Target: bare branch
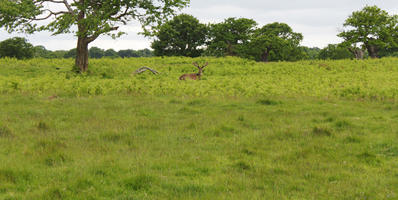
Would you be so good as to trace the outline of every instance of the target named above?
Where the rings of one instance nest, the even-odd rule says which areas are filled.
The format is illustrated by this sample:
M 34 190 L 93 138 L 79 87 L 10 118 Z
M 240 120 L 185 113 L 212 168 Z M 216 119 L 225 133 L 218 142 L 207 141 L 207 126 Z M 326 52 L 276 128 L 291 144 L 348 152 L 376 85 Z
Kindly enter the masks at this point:
M 157 74 L 158 74 L 160 73 L 155 70 L 145 66 L 144 66 L 140 68 L 135 71 L 134 74 L 139 74 L 144 72 L 148 70 L 152 72 L 152 73 L 156 75 Z
M 63 0 L 64 5 L 65 5 L 69 12 L 70 13 L 72 14 L 73 12 L 73 10 L 71 6 L 67 1 L 68 0 Z

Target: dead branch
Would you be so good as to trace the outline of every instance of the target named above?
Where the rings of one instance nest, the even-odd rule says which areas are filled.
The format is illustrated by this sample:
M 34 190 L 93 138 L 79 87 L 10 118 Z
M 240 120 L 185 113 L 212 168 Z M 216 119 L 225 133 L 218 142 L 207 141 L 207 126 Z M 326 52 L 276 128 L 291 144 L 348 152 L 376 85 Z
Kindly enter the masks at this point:
M 134 74 L 140 74 L 148 70 L 152 72 L 152 73 L 156 75 L 160 73 L 155 70 L 145 66 L 144 66 L 140 68 L 135 71 Z

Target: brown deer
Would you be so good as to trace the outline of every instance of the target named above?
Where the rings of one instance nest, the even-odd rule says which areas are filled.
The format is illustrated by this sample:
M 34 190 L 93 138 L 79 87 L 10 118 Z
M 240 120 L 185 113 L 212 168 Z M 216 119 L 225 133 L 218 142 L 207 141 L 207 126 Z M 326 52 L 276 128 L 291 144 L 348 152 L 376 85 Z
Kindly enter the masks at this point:
M 193 65 L 197 67 L 199 70 L 199 72 L 197 73 L 188 74 L 184 74 L 178 78 L 180 79 L 178 80 L 185 80 L 189 79 L 196 80 L 200 80 L 201 76 L 203 72 L 203 68 L 207 66 L 208 64 L 208 62 L 206 62 L 206 64 L 201 67 L 200 67 L 198 63 L 194 62 Z

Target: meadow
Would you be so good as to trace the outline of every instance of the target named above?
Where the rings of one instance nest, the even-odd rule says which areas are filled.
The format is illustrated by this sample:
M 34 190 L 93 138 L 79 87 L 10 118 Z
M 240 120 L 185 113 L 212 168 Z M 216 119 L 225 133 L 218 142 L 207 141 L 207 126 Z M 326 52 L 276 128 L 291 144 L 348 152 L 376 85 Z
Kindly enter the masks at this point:
M 366 60 L 313 61 L 262 63 L 236 58 L 188 58 L 174 57 L 166 58 L 104 59 L 90 60 L 89 72 L 85 74 L 71 73 L 72 59 L 34 59 L 28 60 L 0 59 L 0 199 L 398 199 L 398 107 L 397 103 L 398 85 L 398 58 L 389 58 Z M 196 72 L 193 61 L 201 63 L 209 62 L 201 81 L 179 81 L 180 74 Z M 156 77 L 150 73 L 132 74 L 141 66 L 148 66 L 160 72 Z

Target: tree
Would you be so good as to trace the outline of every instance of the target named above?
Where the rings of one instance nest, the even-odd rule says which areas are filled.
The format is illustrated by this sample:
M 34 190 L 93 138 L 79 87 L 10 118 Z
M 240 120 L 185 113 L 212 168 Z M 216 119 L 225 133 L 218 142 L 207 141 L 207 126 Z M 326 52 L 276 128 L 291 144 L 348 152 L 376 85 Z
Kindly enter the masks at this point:
M 97 47 L 91 47 L 89 50 L 89 57 L 92 58 L 102 58 L 104 55 L 104 50 Z
M 68 51 L 64 54 L 64 58 L 76 58 L 77 53 L 77 49 L 75 48 L 72 49 Z
M 19 37 L 15 37 L 2 41 L 0 44 L 0 57 L 11 57 L 15 58 L 20 59 L 32 58 L 34 55 L 34 49 L 32 44 L 28 43 L 26 39 L 24 38 Z
M 250 19 L 242 18 L 229 18 L 224 20 L 222 23 L 214 24 L 210 26 L 208 47 L 206 51 L 206 55 L 219 56 L 241 56 L 243 50 L 244 52 L 244 48 L 247 43 L 257 24 L 254 20 Z
M 52 52 L 55 56 L 55 58 L 64 58 L 67 52 L 66 50 L 57 50 Z
M 138 50 L 137 53 L 139 56 L 140 57 L 152 57 L 154 56 L 154 52 L 147 48 L 144 48 L 146 49 Z
M 115 38 L 120 36 L 123 32 L 115 32 L 119 29 L 119 24 L 127 24 L 128 21 L 134 20 L 138 20 L 144 28 L 144 33 L 149 35 L 152 27 L 174 13 L 176 9 L 184 7 L 189 3 L 189 0 L 87 0 L 2 0 L 0 3 L 0 27 L 4 27 L 9 32 L 19 31 L 29 33 L 46 30 L 58 34 L 75 32 L 77 39 L 77 54 L 75 64 L 78 71 L 85 72 L 88 67 L 88 45 L 102 34 L 107 34 Z M 42 25 L 45 20 L 51 20 L 48 24 Z
M 43 46 L 40 45 L 38 46 L 33 47 L 34 55 L 34 57 L 45 58 L 56 58 L 56 55 L 52 52 L 48 50 Z
M 354 12 L 346 20 L 343 26 L 348 29 L 343 31 L 337 35 L 343 39 L 347 46 L 354 47 L 364 45 L 368 52 L 370 57 L 374 58 L 378 58 L 378 52 L 383 49 L 389 48 L 393 48 L 398 46 L 398 39 L 397 35 L 398 29 L 398 16 L 390 16 L 386 11 L 382 10 L 376 6 L 365 6 L 362 10 Z
M 318 59 L 319 54 L 321 50 L 320 48 L 316 47 L 304 47 L 306 46 L 302 47 L 304 52 L 305 52 L 306 56 L 305 55 L 306 59 L 315 60 L 313 59 Z
M 119 57 L 118 53 L 113 49 L 109 49 L 105 51 L 104 54 L 105 57 L 115 58 Z
M 156 56 L 179 56 L 196 57 L 201 56 L 202 50 L 199 48 L 205 44 L 207 29 L 206 25 L 200 23 L 199 20 L 192 16 L 187 14 L 182 14 L 175 17 L 171 20 L 160 26 L 158 31 L 155 35 L 156 39 L 152 43 L 151 47 L 153 48 Z
M 267 63 L 270 59 L 270 55 L 279 56 L 279 58 L 273 60 L 287 60 L 286 58 L 298 52 L 302 54 L 299 48 L 299 45 L 303 38 L 302 34 L 293 32 L 291 28 L 287 24 L 275 22 L 275 23 L 268 24 L 259 29 L 255 30 L 249 46 L 250 46 L 251 54 L 253 54 L 256 59 Z
M 334 44 L 329 44 L 329 45 L 321 50 L 320 50 L 318 58 L 321 59 L 327 60 L 328 59 L 336 60 L 337 59 L 344 59 L 353 58 L 353 54 L 345 47 L 340 45 Z
M 123 58 L 135 57 L 139 57 L 139 56 L 136 51 L 129 49 L 125 50 L 120 50 L 118 53 L 119 56 Z

